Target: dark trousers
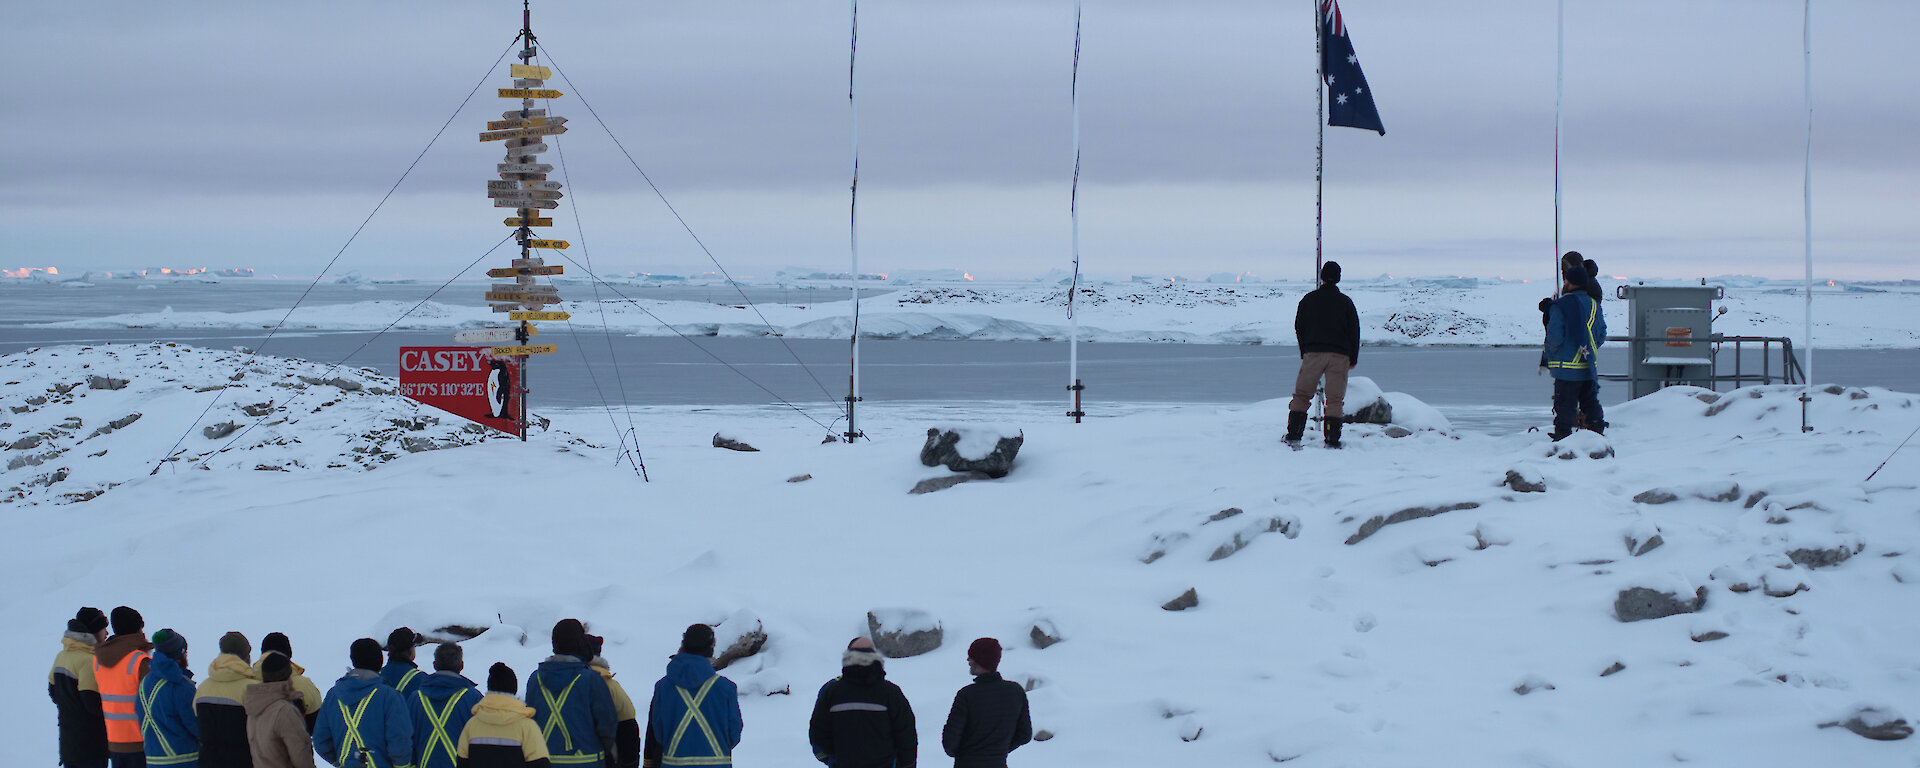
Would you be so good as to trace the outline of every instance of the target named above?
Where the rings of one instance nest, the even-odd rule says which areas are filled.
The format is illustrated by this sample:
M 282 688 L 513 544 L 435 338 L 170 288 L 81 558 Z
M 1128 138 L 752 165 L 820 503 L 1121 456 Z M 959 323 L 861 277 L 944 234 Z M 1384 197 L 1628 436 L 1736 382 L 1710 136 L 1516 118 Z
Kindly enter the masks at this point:
M 111 768 L 146 768 L 147 759 L 144 752 L 109 752 L 109 759 Z
M 1584 414 L 1586 425 L 1595 430 L 1604 428 L 1603 410 L 1598 400 L 1598 383 L 1593 380 L 1569 380 L 1555 379 L 1553 394 L 1553 426 L 1555 434 L 1564 434 L 1572 431 L 1577 411 Z

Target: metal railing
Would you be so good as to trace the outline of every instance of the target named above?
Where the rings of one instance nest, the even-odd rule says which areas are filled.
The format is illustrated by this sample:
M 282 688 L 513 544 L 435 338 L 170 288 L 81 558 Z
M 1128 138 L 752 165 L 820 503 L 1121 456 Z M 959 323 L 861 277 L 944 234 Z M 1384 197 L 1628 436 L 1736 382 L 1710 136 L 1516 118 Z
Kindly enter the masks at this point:
M 1706 375 L 1687 372 L 1695 365 L 1678 365 L 1656 366 L 1665 368 L 1667 375 L 1654 377 L 1637 376 L 1631 372 L 1642 367 L 1629 360 L 1629 373 L 1621 374 L 1600 373 L 1598 378 L 1610 381 L 1656 381 L 1662 387 L 1674 384 L 1686 384 L 1705 387 L 1717 391 L 1720 384 L 1731 384 L 1735 388 L 1752 384 L 1779 384 L 1794 385 L 1804 383 L 1805 376 L 1789 337 L 1733 336 L 1715 334 L 1709 337 L 1630 336 L 1608 336 L 1608 342 L 1628 342 L 1630 347 L 1667 343 L 1702 343 L 1710 345 L 1709 356 L 1701 363 L 1709 369 Z M 1746 372 L 1745 361 L 1746 344 L 1757 344 L 1760 348 L 1760 370 L 1756 373 Z M 1724 346 L 1732 344 L 1733 372 L 1722 374 L 1719 359 Z M 1774 369 L 1775 344 L 1780 358 L 1778 373 Z

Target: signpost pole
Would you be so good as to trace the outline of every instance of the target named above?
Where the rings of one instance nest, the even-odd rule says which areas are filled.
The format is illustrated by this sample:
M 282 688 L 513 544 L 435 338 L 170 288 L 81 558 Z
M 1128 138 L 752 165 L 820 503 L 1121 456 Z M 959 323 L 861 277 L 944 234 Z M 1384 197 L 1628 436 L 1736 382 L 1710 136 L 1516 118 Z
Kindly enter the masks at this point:
M 527 382 L 528 356 L 520 356 L 518 368 L 519 404 L 519 426 L 523 442 L 527 440 L 528 424 L 528 398 L 531 392 Z M 531 243 L 533 231 L 530 225 L 539 211 L 534 208 L 522 208 L 519 212 L 523 223 L 517 233 L 520 249 L 520 264 L 526 264 L 531 255 Z M 529 65 L 537 52 L 534 35 L 531 30 L 530 0 L 523 0 L 523 28 L 521 32 L 523 48 L 519 55 L 522 65 Z M 519 325 L 518 335 L 521 345 L 527 344 L 530 334 L 530 321 L 522 320 Z M 524 98 L 521 113 L 523 124 L 531 114 L 534 99 Z M 516 277 L 516 282 L 522 285 L 530 285 L 534 280 L 529 274 Z

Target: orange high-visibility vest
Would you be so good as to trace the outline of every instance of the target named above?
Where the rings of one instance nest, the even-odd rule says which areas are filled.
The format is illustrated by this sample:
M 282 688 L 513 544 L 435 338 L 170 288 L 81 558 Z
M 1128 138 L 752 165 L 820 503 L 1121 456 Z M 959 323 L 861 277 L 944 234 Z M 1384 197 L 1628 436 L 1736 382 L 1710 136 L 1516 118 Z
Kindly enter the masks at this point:
M 143 651 L 135 651 L 128 654 L 112 667 L 103 667 L 95 660 L 96 679 L 100 694 L 108 741 L 112 743 L 143 743 L 143 738 L 135 710 L 135 702 L 138 696 L 140 665 L 150 660 L 150 654 Z

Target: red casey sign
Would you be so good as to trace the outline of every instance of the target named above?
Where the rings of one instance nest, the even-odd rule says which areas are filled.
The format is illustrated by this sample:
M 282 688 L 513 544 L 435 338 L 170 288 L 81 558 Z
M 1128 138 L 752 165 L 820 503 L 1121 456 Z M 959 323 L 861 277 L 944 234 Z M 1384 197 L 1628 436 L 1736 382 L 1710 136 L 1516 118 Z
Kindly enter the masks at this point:
M 521 390 L 525 358 L 494 358 L 485 348 L 451 347 L 401 347 L 400 352 L 400 394 L 408 398 L 498 430 L 518 436 L 522 434 L 520 419 L 523 404 Z

